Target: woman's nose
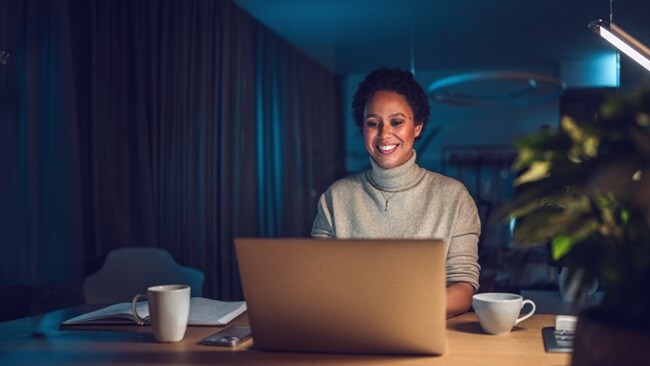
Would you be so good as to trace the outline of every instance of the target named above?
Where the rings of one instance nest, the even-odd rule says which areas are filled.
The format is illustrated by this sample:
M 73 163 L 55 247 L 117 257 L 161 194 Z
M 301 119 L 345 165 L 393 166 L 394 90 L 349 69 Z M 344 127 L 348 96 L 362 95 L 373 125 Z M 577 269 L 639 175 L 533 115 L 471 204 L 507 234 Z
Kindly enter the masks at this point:
M 390 136 L 392 132 L 392 126 L 389 125 L 391 124 L 382 124 L 380 128 L 379 135 L 379 136 L 383 138 L 384 137 Z

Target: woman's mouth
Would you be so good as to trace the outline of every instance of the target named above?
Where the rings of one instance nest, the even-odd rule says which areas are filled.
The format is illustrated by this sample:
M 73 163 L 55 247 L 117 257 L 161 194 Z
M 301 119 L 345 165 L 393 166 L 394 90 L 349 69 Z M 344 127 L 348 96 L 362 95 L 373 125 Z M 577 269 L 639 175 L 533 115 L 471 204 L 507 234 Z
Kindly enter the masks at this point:
M 384 154 L 388 154 L 395 150 L 395 148 L 399 145 L 395 144 L 390 144 L 392 145 L 377 145 L 379 151 Z

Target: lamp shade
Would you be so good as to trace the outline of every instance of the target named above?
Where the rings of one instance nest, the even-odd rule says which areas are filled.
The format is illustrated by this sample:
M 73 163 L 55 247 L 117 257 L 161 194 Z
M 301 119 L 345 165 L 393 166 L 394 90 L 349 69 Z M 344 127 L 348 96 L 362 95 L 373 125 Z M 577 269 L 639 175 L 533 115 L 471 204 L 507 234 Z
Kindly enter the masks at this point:
M 628 56 L 630 57 L 650 72 L 650 49 L 613 23 L 602 20 L 598 20 L 596 21 L 592 21 L 588 26 L 591 30 L 598 34 Z

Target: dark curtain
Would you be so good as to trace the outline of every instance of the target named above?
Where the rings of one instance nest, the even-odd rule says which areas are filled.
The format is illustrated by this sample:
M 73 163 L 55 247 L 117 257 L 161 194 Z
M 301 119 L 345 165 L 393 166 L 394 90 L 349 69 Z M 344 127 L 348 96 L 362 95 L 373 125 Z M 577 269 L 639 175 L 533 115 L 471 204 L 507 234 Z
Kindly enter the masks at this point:
M 10 54 L 9 58 L 0 67 L 0 255 L 0 277 L 2 284 L 20 284 L 33 285 L 45 282 L 60 282 L 83 275 L 85 234 L 84 219 L 81 155 L 83 150 L 82 124 L 88 123 L 79 113 L 79 92 L 76 85 L 72 21 L 72 13 L 68 3 L 41 1 L 26 2 L 2 0 L 0 4 L 0 49 Z
M 179 263 L 203 270 L 207 276 L 203 296 L 228 300 L 242 298 L 233 249 L 234 236 L 309 236 L 318 196 L 344 170 L 339 80 L 334 74 L 310 60 L 228 1 L 170 0 L 68 0 L 30 1 L 0 0 L 0 49 L 11 53 L 6 65 L 0 64 L 0 264 L 0 285 L 39 285 L 49 282 L 80 284 L 82 277 L 96 270 L 109 250 L 125 246 L 155 246 L 167 249 Z

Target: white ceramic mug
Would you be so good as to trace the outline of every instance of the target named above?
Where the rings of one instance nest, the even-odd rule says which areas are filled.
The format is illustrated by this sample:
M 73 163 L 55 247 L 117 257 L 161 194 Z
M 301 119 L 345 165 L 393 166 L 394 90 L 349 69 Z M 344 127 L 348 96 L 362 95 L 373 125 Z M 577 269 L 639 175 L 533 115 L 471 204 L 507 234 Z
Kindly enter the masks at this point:
M 536 309 L 534 302 L 530 300 L 523 300 L 522 296 L 516 294 L 504 293 L 482 293 L 473 295 L 472 306 L 484 331 L 491 334 L 502 334 L 509 333 L 513 327 L 517 324 L 533 315 Z M 520 317 L 520 312 L 525 304 L 530 304 L 532 308 L 529 312 Z
M 132 301 L 132 314 L 140 321 L 147 324 L 151 324 L 155 339 L 159 342 L 177 342 L 183 339 L 186 329 L 189 315 L 190 301 L 190 287 L 186 285 L 163 285 L 149 287 L 146 294 L 137 294 Z M 137 312 L 136 305 L 137 301 L 142 298 L 148 299 L 149 319 L 142 318 Z

